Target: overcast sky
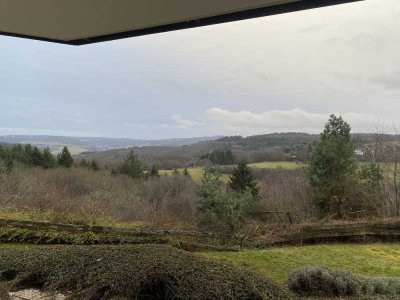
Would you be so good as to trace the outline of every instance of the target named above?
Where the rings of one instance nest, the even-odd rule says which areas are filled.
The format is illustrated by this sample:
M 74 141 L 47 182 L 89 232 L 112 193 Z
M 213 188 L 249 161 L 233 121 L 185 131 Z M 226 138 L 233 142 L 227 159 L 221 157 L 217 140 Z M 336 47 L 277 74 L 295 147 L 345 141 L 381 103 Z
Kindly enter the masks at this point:
M 377 121 L 388 125 L 400 121 L 400 0 L 367 0 L 362 2 L 251 20 L 77 47 L 0 36 L 0 135 L 10 134 L 14 127 L 16 133 L 143 138 L 150 139 L 218 135 L 245 135 L 287 131 L 319 132 L 330 113 L 341 114 L 352 126 L 354 131 L 369 131 Z

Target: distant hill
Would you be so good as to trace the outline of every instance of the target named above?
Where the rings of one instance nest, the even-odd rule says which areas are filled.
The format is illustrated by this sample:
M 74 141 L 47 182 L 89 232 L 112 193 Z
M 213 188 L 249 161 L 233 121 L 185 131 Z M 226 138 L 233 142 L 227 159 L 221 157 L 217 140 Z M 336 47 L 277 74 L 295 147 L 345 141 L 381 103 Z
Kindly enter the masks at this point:
M 248 136 L 244 137 L 240 136 L 181 138 L 157 140 L 151 140 L 120 138 L 90 137 L 44 136 L 31 136 L 25 135 L 7 136 L 0 136 L 0 143 L 17 144 L 31 144 L 40 148 L 49 147 L 53 153 L 57 153 L 66 145 L 75 156 L 75 160 L 88 159 L 95 159 L 104 164 L 112 166 L 125 158 L 129 148 L 133 147 L 144 165 L 149 168 L 153 165 L 161 169 L 169 169 L 194 166 L 202 166 L 212 164 L 211 159 L 213 151 L 230 150 L 236 162 L 243 160 L 252 163 L 267 161 L 305 161 L 309 159 L 312 143 L 319 140 L 320 135 L 294 132 Z M 356 145 L 368 144 L 374 141 L 374 134 L 353 134 L 353 140 Z M 385 135 L 385 141 L 391 141 L 395 136 Z
M 225 137 L 186 145 L 150 146 L 135 147 L 135 150 L 145 167 L 149 168 L 153 165 L 160 169 L 169 169 L 185 167 L 212 165 L 210 158 L 213 151 L 226 150 L 231 150 L 236 162 L 243 160 L 252 163 L 268 161 L 307 161 L 310 157 L 311 145 L 320 139 L 320 134 L 313 134 L 290 132 L 288 133 L 277 133 L 251 136 L 247 137 L 235 136 Z M 125 158 L 129 149 L 123 148 L 99 152 L 89 151 L 76 156 L 76 160 L 85 159 L 95 159 L 103 163 L 111 166 L 119 162 Z M 357 148 L 360 145 L 371 143 L 374 139 L 374 134 L 361 134 L 353 134 L 353 140 Z M 395 138 L 391 135 L 386 135 L 384 140 L 389 141 Z
M 276 133 L 250 136 L 246 137 L 237 136 L 225 137 L 218 139 L 218 141 L 225 142 L 231 142 L 241 146 L 253 149 L 257 149 L 267 147 L 290 147 L 296 145 L 308 144 L 313 142 L 319 139 L 320 134 L 313 134 L 293 132 L 289 132 L 285 133 Z
M 150 146 L 136 147 L 135 150 L 142 162 L 147 167 L 154 165 L 161 169 L 168 169 L 188 166 L 212 164 L 207 156 L 214 150 L 228 149 L 232 150 L 236 161 L 244 160 L 250 162 L 290 160 L 304 160 L 305 156 L 304 152 L 309 144 L 319 139 L 319 135 L 315 134 L 299 133 L 277 133 L 273 134 L 269 134 L 245 137 L 238 136 L 224 137 L 215 140 L 203 141 L 182 146 Z M 101 162 L 112 165 L 124 159 L 129 149 L 113 149 L 108 151 L 98 152 L 85 152 L 76 156 L 76 160 L 85 159 L 95 159 Z
M 8 136 L 0 136 L 0 143 L 18 144 L 30 144 L 42 148 L 49 147 L 53 153 L 58 153 L 63 146 L 68 146 L 73 154 L 78 154 L 82 152 L 93 151 L 99 152 L 119 148 L 139 147 L 148 146 L 179 146 L 188 145 L 204 141 L 214 140 L 220 138 L 220 136 L 212 137 L 179 138 L 156 140 L 146 140 L 140 139 L 118 138 L 96 137 L 76 137 L 60 136 L 38 135 L 33 136 L 25 135 L 16 135 L 14 136 L 10 135 Z

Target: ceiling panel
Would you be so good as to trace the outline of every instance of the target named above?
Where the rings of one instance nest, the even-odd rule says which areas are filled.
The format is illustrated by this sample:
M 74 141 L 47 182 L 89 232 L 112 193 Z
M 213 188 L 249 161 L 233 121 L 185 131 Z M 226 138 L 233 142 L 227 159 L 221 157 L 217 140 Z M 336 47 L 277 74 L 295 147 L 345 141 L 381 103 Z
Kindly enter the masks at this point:
M 0 0 L 0 34 L 77 45 L 85 44 L 142 35 L 202 26 L 288 12 L 356 1 L 358 0 L 48 0 L 47 0 Z

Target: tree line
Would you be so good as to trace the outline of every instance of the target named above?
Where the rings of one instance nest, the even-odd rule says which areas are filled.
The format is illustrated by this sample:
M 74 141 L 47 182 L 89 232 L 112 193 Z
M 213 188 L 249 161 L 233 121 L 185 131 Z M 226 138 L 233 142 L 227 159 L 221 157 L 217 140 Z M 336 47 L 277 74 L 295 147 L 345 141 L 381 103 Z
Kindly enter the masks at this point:
M 62 151 L 56 156 L 53 155 L 48 147 L 47 147 L 42 150 L 35 146 L 28 144 L 25 145 L 17 144 L 12 146 L 8 146 L 0 145 L 0 160 L 8 172 L 12 170 L 14 166 L 18 164 L 29 167 L 40 167 L 44 169 L 50 169 L 60 167 L 69 168 L 74 166 L 74 160 L 67 146 L 63 147 Z M 88 162 L 82 159 L 77 166 L 81 167 L 86 167 L 95 170 L 99 170 L 100 167 L 94 158 L 92 161 Z

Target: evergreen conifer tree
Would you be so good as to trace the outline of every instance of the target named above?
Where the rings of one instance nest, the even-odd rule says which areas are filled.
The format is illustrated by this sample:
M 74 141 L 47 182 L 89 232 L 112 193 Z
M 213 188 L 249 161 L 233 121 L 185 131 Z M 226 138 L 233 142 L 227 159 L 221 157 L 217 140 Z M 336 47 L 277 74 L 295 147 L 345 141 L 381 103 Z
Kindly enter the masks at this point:
M 41 166 L 42 164 L 42 154 L 40 150 L 36 147 L 34 147 L 30 154 L 30 164 L 33 166 Z
M 97 172 L 98 171 L 100 170 L 100 166 L 99 165 L 95 159 L 92 159 L 91 163 L 90 164 L 90 169 L 92 169 L 92 170 Z
M 189 177 L 191 177 L 189 173 L 187 168 L 185 167 L 183 171 L 183 175 Z
M 55 168 L 57 164 L 55 157 L 51 153 L 49 148 L 47 148 L 43 150 L 42 157 L 41 166 L 45 169 Z
M 74 161 L 67 147 L 65 145 L 61 153 L 58 154 L 57 159 L 59 165 L 63 167 L 70 168 L 73 164 Z
M 144 177 L 144 172 L 140 162 L 135 151 L 131 148 L 128 153 L 124 161 L 117 169 L 117 170 L 113 172 L 116 173 L 124 174 L 136 179 L 140 179 Z
M 250 189 L 252 196 L 256 199 L 259 193 L 259 188 L 256 182 L 253 178 L 252 172 L 245 162 L 240 162 L 236 168 L 234 168 L 233 172 L 229 180 L 229 187 L 233 190 L 239 193 L 244 193 Z
M 80 160 L 78 166 L 82 168 L 87 168 L 89 167 L 89 163 L 85 160 L 87 159 L 85 159 L 84 158 Z
M 312 188 L 313 196 L 313 203 L 318 209 L 322 215 L 327 212 L 333 199 L 337 202 L 340 208 L 351 187 L 355 184 L 355 173 L 357 168 L 354 151 L 354 147 L 351 141 L 351 126 L 343 120 L 340 116 L 331 115 L 321 135 L 320 141 L 315 148 L 312 154 L 309 169 L 309 181 Z M 341 214 L 339 207 L 339 216 Z
M 150 171 L 150 176 L 153 177 L 158 177 L 160 176 L 158 171 L 155 166 L 156 165 L 153 165 Z

